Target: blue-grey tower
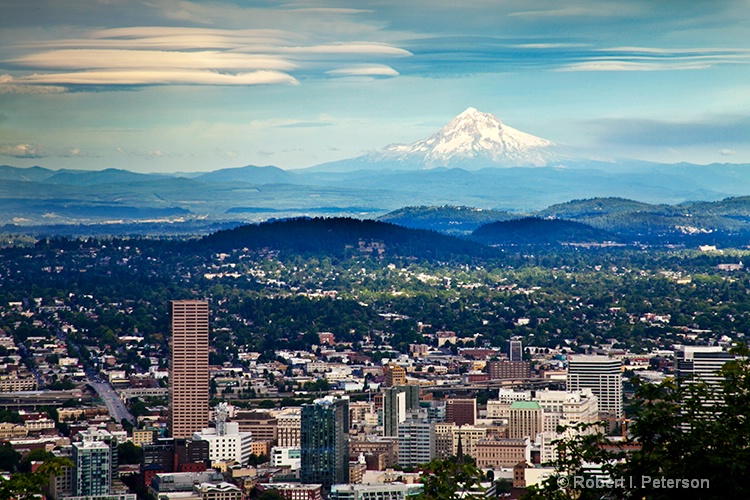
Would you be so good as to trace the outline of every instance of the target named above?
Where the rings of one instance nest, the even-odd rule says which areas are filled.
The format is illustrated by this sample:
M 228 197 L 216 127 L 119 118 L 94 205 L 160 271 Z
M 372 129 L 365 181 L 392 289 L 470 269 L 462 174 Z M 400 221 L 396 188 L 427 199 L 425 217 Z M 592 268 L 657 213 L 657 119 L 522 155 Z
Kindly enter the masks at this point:
M 300 479 L 303 484 L 322 484 L 324 489 L 329 490 L 332 484 L 346 484 L 349 480 L 349 444 L 348 440 L 349 418 L 348 400 L 327 397 L 302 406 L 301 417 L 301 460 Z

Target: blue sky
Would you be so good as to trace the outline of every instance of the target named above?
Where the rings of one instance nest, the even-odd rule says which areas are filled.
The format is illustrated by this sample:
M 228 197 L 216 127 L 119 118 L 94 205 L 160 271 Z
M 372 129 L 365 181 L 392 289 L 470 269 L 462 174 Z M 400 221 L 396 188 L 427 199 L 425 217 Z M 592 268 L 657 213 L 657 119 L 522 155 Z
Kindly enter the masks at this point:
M 252 164 L 296 168 L 357 156 L 395 142 L 406 143 L 426 137 L 470 106 L 492 113 L 511 126 L 602 159 L 629 157 L 665 162 L 750 163 L 750 1 L 571 0 L 567 1 L 419 0 L 362 1 L 342 0 L 239 1 L 125 0 L 0 0 L 0 164 L 90 169 L 124 168 L 136 171 L 199 171 Z

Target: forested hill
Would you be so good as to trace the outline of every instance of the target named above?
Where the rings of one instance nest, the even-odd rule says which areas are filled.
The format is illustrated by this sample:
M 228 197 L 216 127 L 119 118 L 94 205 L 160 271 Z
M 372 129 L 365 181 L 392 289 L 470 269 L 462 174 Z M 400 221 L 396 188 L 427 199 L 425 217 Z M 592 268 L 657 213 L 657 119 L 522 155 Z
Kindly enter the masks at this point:
M 500 221 L 484 225 L 473 232 L 472 238 L 483 243 L 501 245 L 513 245 L 522 244 L 526 245 L 543 244 L 576 243 L 601 243 L 609 241 L 616 241 L 618 237 L 611 233 L 579 222 L 555 219 L 543 219 L 531 217 L 507 221 Z
M 519 217 L 508 212 L 495 210 L 470 207 L 444 205 L 446 206 L 415 206 L 405 207 L 381 216 L 379 220 L 392 223 L 411 228 L 436 230 L 448 234 L 469 234 L 481 225 L 500 220 L 509 220 Z
M 430 259 L 446 259 L 460 257 L 484 257 L 493 255 L 497 252 L 478 243 L 426 230 L 411 229 L 384 222 L 346 218 L 297 218 L 243 226 L 217 232 L 194 243 L 200 247 L 222 252 L 244 248 L 258 250 L 266 248 L 287 253 L 296 253 L 305 255 L 321 253 L 341 257 L 355 254 L 412 257 Z

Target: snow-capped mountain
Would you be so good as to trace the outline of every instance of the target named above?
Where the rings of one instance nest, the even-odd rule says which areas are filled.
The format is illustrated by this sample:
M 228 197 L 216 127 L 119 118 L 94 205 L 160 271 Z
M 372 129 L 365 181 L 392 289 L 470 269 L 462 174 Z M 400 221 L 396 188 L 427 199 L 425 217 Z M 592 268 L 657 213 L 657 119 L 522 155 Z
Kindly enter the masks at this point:
M 382 151 L 368 155 L 373 160 L 387 160 L 407 163 L 420 162 L 426 168 L 460 166 L 468 163 L 489 166 L 543 166 L 556 157 L 551 150 L 556 145 L 548 140 L 534 136 L 505 125 L 494 115 L 482 112 L 474 108 L 468 108 L 436 133 L 427 138 L 411 144 L 391 144 Z
M 495 116 L 470 107 L 456 117 L 434 134 L 426 138 L 410 144 L 393 144 L 382 149 L 357 158 L 312 167 L 316 170 L 340 171 L 357 169 L 388 168 L 403 170 L 428 169 L 439 167 L 459 167 L 467 169 L 476 169 L 490 167 L 545 166 L 562 158 L 556 152 L 556 145 L 552 142 L 515 129 L 504 124 Z

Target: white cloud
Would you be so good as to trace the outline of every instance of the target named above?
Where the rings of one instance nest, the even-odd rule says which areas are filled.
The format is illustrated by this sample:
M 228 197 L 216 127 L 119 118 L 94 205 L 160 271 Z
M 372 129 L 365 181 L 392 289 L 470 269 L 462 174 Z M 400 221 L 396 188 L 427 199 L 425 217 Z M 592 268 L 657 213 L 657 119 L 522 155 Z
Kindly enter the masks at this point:
M 363 65 L 359 66 L 352 66 L 340 68 L 328 71 L 326 74 L 338 76 L 386 76 L 391 77 L 400 75 L 399 73 L 391 67 L 383 65 Z
M 720 155 L 725 156 L 730 156 L 736 154 L 736 151 L 731 149 L 721 149 L 719 152 Z
M 0 155 L 18 158 L 39 158 L 44 156 L 41 150 L 38 146 L 32 144 L 24 143 L 25 144 L 5 145 L 0 145 Z
M 21 57 L 9 61 L 14 64 L 50 70 L 63 69 L 100 69 L 111 68 L 120 70 L 153 68 L 235 70 L 276 70 L 287 71 L 297 68 L 296 64 L 278 57 L 209 51 L 189 52 L 132 50 L 69 49 L 44 52 Z

